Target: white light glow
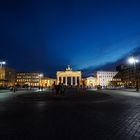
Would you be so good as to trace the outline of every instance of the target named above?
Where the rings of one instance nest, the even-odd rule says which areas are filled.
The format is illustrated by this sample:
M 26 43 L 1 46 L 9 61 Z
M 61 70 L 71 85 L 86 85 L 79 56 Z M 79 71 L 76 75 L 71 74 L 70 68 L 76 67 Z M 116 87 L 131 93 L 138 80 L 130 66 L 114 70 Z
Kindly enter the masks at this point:
M 39 77 L 43 77 L 44 75 L 43 74 L 39 74 Z
M 130 57 L 128 60 L 129 63 L 132 64 L 140 62 L 138 61 L 140 60 L 133 58 L 135 57 Z
M 7 63 L 4 61 L 0 61 L 0 64 L 4 64 L 3 65 Z
M 4 61 L 0 61 L 0 67 L 1 67 L 7 63 Z
M 129 63 L 131 64 L 135 63 L 135 59 L 132 57 L 131 56 L 128 60 Z

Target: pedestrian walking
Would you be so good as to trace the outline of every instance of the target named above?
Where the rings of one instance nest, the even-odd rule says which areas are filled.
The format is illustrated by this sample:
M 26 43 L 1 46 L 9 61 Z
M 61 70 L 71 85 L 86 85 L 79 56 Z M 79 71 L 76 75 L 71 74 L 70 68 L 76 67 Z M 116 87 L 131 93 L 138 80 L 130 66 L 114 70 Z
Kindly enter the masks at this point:
M 61 85 L 60 93 L 63 94 L 64 94 L 65 90 L 65 87 L 63 83 Z

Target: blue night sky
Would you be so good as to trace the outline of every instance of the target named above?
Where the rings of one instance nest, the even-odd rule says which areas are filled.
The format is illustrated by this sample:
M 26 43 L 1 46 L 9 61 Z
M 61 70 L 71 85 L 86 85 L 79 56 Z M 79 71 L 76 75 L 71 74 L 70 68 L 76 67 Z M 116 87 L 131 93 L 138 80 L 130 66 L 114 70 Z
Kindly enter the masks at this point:
M 0 60 L 7 60 L 7 65 L 21 71 L 39 71 L 44 73 L 49 76 L 54 76 L 57 70 L 63 70 L 69 64 L 75 69 L 93 69 L 113 62 L 114 63 L 128 54 L 135 49 L 140 46 L 140 0 L 43 0 L 4 0 L 0 2 L 0 15 L 1 19 L 0 24 Z

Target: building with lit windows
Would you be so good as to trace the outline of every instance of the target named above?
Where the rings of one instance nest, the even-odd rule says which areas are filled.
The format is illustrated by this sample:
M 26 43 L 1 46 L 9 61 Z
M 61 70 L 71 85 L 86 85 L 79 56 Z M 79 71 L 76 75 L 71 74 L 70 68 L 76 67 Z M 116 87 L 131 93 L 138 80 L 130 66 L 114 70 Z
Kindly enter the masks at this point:
M 57 71 L 56 75 L 57 77 L 57 84 L 62 83 L 67 86 L 77 86 L 81 84 L 81 71 L 73 71 L 71 67 L 70 69 L 70 66 L 67 67 L 65 71 Z
M 126 87 L 134 87 L 132 88 L 136 87 L 136 78 L 138 81 L 138 85 L 140 88 L 140 64 L 137 64 L 137 71 L 134 66 L 135 65 L 121 64 L 123 65 L 118 65 L 116 68 L 116 69 L 118 72 L 118 74 L 114 77 L 117 78 L 121 79 L 122 85 L 124 85 Z
M 44 76 L 40 73 L 34 72 L 17 72 L 16 77 L 16 85 L 18 85 L 22 87 L 25 86 L 30 86 L 35 87 L 42 86 L 40 84 L 43 77 Z
M 99 85 L 103 87 L 109 86 L 111 81 L 112 81 L 114 77 L 118 72 L 114 71 L 98 71 L 94 73 L 94 74 L 97 79 L 97 85 Z
M 14 86 L 16 78 L 16 73 L 15 69 L 6 67 L 0 67 L 0 86 L 5 87 Z
M 95 77 L 91 77 L 93 76 L 85 78 L 84 79 L 84 80 L 86 87 L 91 88 L 95 88 L 97 85 L 97 78 Z
M 41 80 L 41 81 L 40 85 L 44 87 L 51 87 L 55 85 L 56 83 L 56 79 L 45 77 L 44 76 Z

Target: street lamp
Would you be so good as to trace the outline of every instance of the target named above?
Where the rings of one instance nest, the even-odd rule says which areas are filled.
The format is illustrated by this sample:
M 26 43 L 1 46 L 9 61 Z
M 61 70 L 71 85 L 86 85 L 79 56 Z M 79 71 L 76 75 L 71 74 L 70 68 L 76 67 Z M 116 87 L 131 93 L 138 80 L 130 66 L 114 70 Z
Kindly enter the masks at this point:
M 41 79 L 44 75 L 42 74 L 43 73 L 39 74 L 39 89 L 40 87 Z
M 3 68 L 1 67 L 7 63 L 4 61 L 0 61 L 0 67 Z
M 136 87 L 136 91 L 139 91 L 138 79 L 137 72 L 137 64 L 139 61 L 139 60 L 133 57 L 130 57 L 128 60 L 129 63 L 134 65 L 135 75 L 135 79 Z

